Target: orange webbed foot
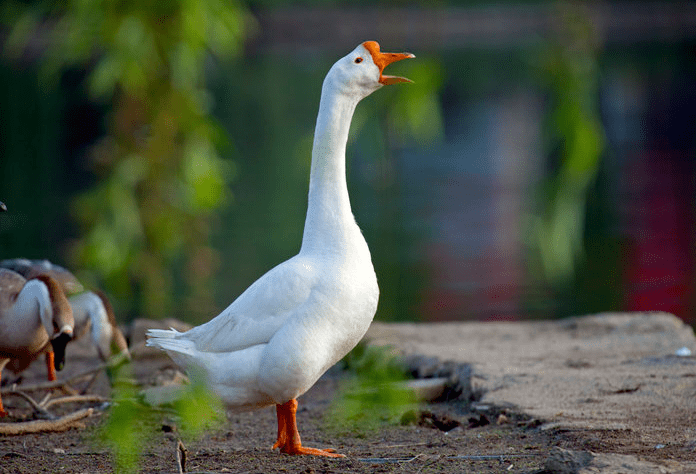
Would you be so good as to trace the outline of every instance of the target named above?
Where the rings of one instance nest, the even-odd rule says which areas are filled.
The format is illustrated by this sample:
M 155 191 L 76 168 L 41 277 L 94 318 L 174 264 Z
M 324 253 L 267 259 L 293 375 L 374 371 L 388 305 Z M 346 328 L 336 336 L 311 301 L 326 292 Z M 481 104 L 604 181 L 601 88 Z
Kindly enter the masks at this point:
M 293 399 L 285 403 L 277 405 L 278 429 L 278 437 L 272 449 L 279 448 L 282 453 L 293 455 L 310 455 L 341 458 L 346 456 L 336 453 L 334 449 L 321 449 L 305 447 L 302 446 L 296 423 L 297 400 Z
M 281 452 L 292 455 L 310 455 L 330 457 L 339 458 L 344 458 L 346 455 L 336 453 L 334 449 L 320 449 L 308 447 L 299 446 L 291 447 L 285 447 L 281 448 Z

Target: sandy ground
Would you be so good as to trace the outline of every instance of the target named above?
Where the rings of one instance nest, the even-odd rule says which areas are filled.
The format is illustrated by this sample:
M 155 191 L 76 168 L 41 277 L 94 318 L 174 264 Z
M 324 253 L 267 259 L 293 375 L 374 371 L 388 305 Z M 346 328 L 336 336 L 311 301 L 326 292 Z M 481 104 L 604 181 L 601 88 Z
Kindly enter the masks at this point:
M 316 447 L 332 447 L 347 457 L 339 460 L 284 455 L 269 450 L 275 438 L 275 410 L 230 415 L 222 428 L 208 432 L 199 440 L 186 440 L 188 472 L 270 473 L 275 472 L 322 473 L 421 472 L 541 473 L 572 472 L 696 472 L 695 415 L 696 359 L 672 355 L 682 346 L 696 350 L 693 333 L 670 315 L 613 315 L 555 322 L 506 324 L 460 323 L 453 325 L 374 325 L 367 338 L 373 344 L 390 344 L 400 350 L 416 376 L 446 378 L 450 401 L 425 404 L 408 424 L 384 426 L 375 430 L 348 432 L 328 426 L 325 414 L 340 384 L 349 374 L 334 368 L 300 399 L 298 420 L 304 444 Z M 114 471 L 110 451 L 96 441 L 97 430 L 107 417 L 100 403 L 59 408 L 53 411 L 58 415 L 88 405 L 96 411 L 78 427 L 64 432 L 0 437 L 0 473 L 98 473 Z M 180 437 L 172 420 L 164 417 L 149 426 L 149 439 L 144 445 L 140 473 L 177 473 L 176 444 Z M 136 348 L 135 373 L 143 385 L 165 379 L 173 373 L 174 365 L 161 355 Z M 85 341 L 71 348 L 63 378 L 97 365 L 98 358 Z M 17 423 L 33 416 L 29 405 L 17 396 L 4 396 L 5 405 L 12 415 L 0 423 Z M 20 388 L 44 380 L 46 368 L 39 361 L 25 373 Z M 109 397 L 107 377 L 102 373 L 87 391 Z M 141 339 L 137 327 L 131 341 L 137 347 Z
M 652 461 L 684 462 L 681 466 L 672 465 L 672 469 L 696 472 L 696 401 L 696 356 L 696 339 L 691 328 L 672 315 L 664 313 L 631 313 L 627 314 L 605 314 L 555 321 L 498 323 L 449 323 L 425 325 L 401 324 L 373 324 L 367 337 L 371 343 L 394 346 L 411 359 L 415 369 L 427 374 L 446 361 L 469 368 L 458 373 L 470 375 L 470 387 L 483 394 L 477 405 L 500 407 L 540 420 L 542 431 L 561 435 L 574 442 L 575 448 L 602 453 L 630 454 Z

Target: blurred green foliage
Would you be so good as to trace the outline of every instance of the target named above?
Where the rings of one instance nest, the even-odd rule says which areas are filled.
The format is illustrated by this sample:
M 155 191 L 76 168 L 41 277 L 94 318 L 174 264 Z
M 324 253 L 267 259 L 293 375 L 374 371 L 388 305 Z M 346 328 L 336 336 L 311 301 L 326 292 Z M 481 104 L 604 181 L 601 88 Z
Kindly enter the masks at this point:
M 200 437 L 204 431 L 220 427 L 226 420 L 225 409 L 221 400 L 208 388 L 205 378 L 205 374 L 201 371 L 194 369 L 188 371 L 191 382 L 185 386 L 173 406 L 173 413 L 179 422 L 179 431 L 185 440 L 191 440 Z
M 387 424 L 398 424 L 405 413 L 418 407 L 418 402 L 413 392 L 404 387 L 402 383 L 410 378 L 408 372 L 388 347 L 367 346 L 361 343 L 343 359 L 342 363 L 348 374 L 342 378 L 339 388 L 324 416 L 324 422 L 328 430 L 339 433 L 360 436 Z
M 599 71 L 597 61 L 599 42 L 595 31 L 581 5 L 559 2 L 558 7 L 561 11 L 564 22 L 555 40 L 549 43 L 541 54 L 540 73 L 541 84 L 545 86 L 549 96 L 550 106 L 542 128 L 549 164 L 541 184 L 536 202 L 537 211 L 530 223 L 529 235 L 533 269 L 531 273 L 553 288 L 564 288 L 575 278 L 578 266 L 586 257 L 584 241 L 588 198 L 598 174 L 605 145 L 605 137 L 599 114 Z
M 171 315 L 195 323 L 211 318 L 265 271 L 298 251 L 302 235 L 312 138 L 322 78 L 341 52 L 266 53 L 235 57 L 249 23 L 243 7 L 234 3 L 177 1 L 160 3 L 27 3 L 9 1 L 1 7 L 4 21 L 15 25 L 4 49 L 19 55 L 37 27 L 41 44 L 44 81 L 71 67 L 88 71 L 85 85 L 94 101 L 104 103 L 106 135 L 87 153 L 93 187 L 71 199 L 70 213 L 80 227 L 64 235 L 57 230 L 66 226 L 61 194 L 51 201 L 54 190 L 39 194 L 42 207 L 57 206 L 62 214 L 43 213 L 52 220 L 30 234 L 31 243 L 43 235 L 41 245 L 4 245 L 6 252 L 29 252 L 67 262 L 88 285 L 103 287 L 114 299 L 120 317 Z M 550 165 L 527 230 L 530 274 L 540 279 L 531 285 L 563 287 L 577 276 L 586 257 L 587 201 L 600 169 L 603 138 L 597 112 L 598 47 L 580 6 L 561 4 L 568 18 L 558 37 L 548 41 L 535 78 L 528 61 L 536 46 L 454 49 L 441 55 L 417 51 L 418 60 L 395 63 L 393 73 L 414 79 L 414 83 L 385 88 L 361 103 L 354 117 L 348 152 L 348 179 L 354 211 L 372 251 L 381 290 L 379 320 L 423 319 L 421 300 L 428 289 L 429 255 L 425 254 L 433 224 L 408 207 L 414 191 L 405 180 L 401 150 L 415 150 L 424 159 L 435 159 L 446 130 L 444 116 L 520 87 L 548 94 L 550 105 L 544 127 Z M 58 142 L 68 126 L 45 127 L 43 123 L 61 119 L 61 107 L 71 107 L 75 100 L 48 94 L 42 106 L 53 106 L 39 128 L 53 131 L 37 147 L 41 156 L 61 157 L 42 151 Z M 44 170 L 44 182 L 59 186 L 70 178 L 57 162 Z M 2 174 L 28 174 L 34 165 L 1 164 L 13 168 Z M 15 237 L 13 228 L 3 236 L 5 243 Z M 15 145 L 12 156 L 21 156 L 25 149 Z M 24 131 L 12 130 L 13 142 Z M 30 192 L 31 182 L 16 194 Z M 275 3 L 257 2 L 271 9 Z
M 89 283 L 103 287 L 116 298 L 119 308 L 141 316 L 160 317 L 167 315 L 175 305 L 191 313 L 193 319 L 214 312 L 211 279 L 217 266 L 217 254 L 208 243 L 214 211 L 231 200 L 227 185 L 236 173 L 233 164 L 221 158 L 219 150 L 229 145 L 225 134 L 210 116 L 211 98 L 205 79 L 205 65 L 212 55 L 219 57 L 234 55 L 241 48 L 247 23 L 247 12 L 236 2 L 217 0 L 199 2 L 194 0 L 97 2 L 75 0 L 67 2 L 7 3 L 3 8 L 3 18 L 14 26 L 5 45 L 6 51 L 19 57 L 38 28 L 47 28 L 46 50 L 41 65 L 48 80 L 69 67 L 85 67 L 89 72 L 86 80 L 92 99 L 112 103 L 106 135 L 90 152 L 90 167 L 99 179 L 93 187 L 73 200 L 72 214 L 82 228 L 70 252 L 73 267 L 87 269 L 79 275 Z
M 151 407 L 143 402 L 133 376 L 132 364 L 128 363 L 111 367 L 110 372 L 112 384 L 112 401 L 108 413 L 106 422 L 99 427 L 98 440 L 110 448 L 113 456 L 114 470 L 117 474 L 125 474 L 139 472 L 139 459 L 147 443 L 152 441 L 161 428 L 163 420 L 174 420 L 174 427 L 177 435 L 187 440 L 198 438 L 204 430 L 218 428 L 225 419 L 225 412 L 221 401 L 207 387 L 203 374 L 195 370 L 191 371 L 191 383 L 186 384 L 177 392 L 175 401 L 162 407 Z
M 137 397 L 137 387 L 132 378 L 132 368 L 130 364 L 126 364 L 112 370 L 112 400 L 107 419 L 100 427 L 98 434 L 98 439 L 109 447 L 113 455 L 114 471 L 118 474 L 137 472 L 141 448 L 147 439 L 147 433 L 152 431 L 147 426 L 153 419 L 153 412 L 139 401 Z

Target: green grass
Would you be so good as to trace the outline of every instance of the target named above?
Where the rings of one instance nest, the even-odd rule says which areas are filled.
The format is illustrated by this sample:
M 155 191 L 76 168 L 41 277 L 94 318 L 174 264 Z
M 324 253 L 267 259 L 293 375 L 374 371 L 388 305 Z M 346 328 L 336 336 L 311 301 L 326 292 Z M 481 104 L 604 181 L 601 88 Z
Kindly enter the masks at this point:
M 412 392 L 403 386 L 403 382 L 410 378 L 408 372 L 395 356 L 391 348 L 359 345 L 344 358 L 343 363 L 348 374 L 341 383 L 335 397 L 325 415 L 324 420 L 327 429 L 335 433 L 356 436 L 364 436 L 369 432 L 376 430 L 385 425 L 396 425 L 400 422 L 404 414 L 417 408 L 418 404 Z

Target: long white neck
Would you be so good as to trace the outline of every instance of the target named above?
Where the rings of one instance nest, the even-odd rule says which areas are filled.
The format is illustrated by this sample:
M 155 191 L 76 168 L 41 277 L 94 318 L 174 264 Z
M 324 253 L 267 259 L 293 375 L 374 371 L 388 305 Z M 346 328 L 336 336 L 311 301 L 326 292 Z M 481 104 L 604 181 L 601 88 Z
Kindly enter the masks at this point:
M 308 210 L 305 225 L 301 252 L 339 252 L 346 249 L 356 234 L 360 235 L 351 210 L 346 180 L 345 151 L 352 117 L 359 99 L 339 92 L 329 81 L 325 81 L 323 86 L 313 145 L 308 204 Z
M 51 304 L 49 291 L 45 283 L 39 280 L 33 279 L 26 282 L 18 296 L 13 308 L 17 315 L 27 315 L 36 314 L 36 310 L 38 309 L 41 322 L 45 328 L 48 335 L 51 336 L 55 331 L 53 325 L 53 309 Z

